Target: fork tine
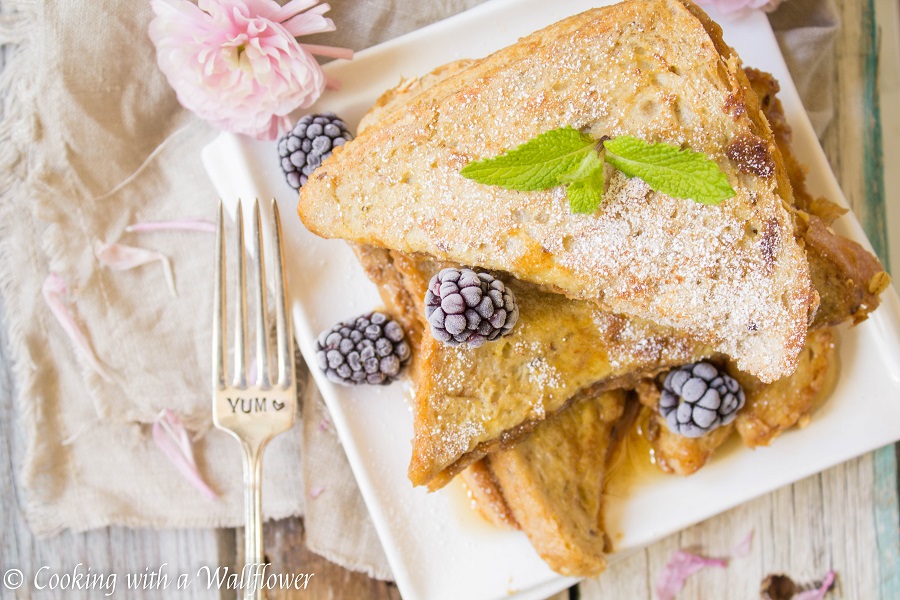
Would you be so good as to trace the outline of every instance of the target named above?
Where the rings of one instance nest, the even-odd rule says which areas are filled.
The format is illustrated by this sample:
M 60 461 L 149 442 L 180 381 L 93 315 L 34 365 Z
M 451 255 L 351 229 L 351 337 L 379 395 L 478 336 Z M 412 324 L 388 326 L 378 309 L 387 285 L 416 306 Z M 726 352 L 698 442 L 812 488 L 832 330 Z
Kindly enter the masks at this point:
M 247 301 L 246 278 L 245 249 L 242 205 L 239 199 L 237 204 L 236 215 L 237 235 L 237 275 L 236 279 L 237 305 L 235 313 L 234 357 L 234 365 L 235 369 L 233 385 L 240 389 L 246 388 L 247 381 L 246 368 L 247 352 L 245 342 L 247 327 Z
M 224 317 L 226 312 L 225 297 L 225 270 L 226 266 L 224 236 L 224 220 L 222 203 L 220 199 L 218 207 L 216 230 L 216 250 L 214 284 L 213 313 L 213 369 L 212 373 L 214 389 L 225 389 L 225 341 L 227 333 Z
M 254 225 L 253 248 L 256 258 L 255 283 L 258 291 L 257 302 L 256 338 L 257 372 L 256 385 L 265 389 L 269 387 L 268 335 L 268 331 L 266 315 L 266 298 L 264 245 L 263 244 L 259 203 L 257 199 L 254 203 Z
M 283 258 L 284 250 L 282 240 L 282 233 L 280 217 L 276 200 L 272 199 L 274 258 L 275 307 L 276 311 L 278 362 L 278 386 L 285 388 L 293 385 L 293 349 L 291 319 L 286 309 L 285 281 L 286 277 Z

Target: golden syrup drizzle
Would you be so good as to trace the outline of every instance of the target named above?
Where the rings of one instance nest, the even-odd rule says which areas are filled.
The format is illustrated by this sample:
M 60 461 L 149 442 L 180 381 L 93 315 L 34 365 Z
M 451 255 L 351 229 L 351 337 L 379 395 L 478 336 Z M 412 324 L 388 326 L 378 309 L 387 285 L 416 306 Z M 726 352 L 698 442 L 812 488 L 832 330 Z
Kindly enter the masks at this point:
M 621 443 L 614 449 L 604 481 L 603 492 L 604 496 L 626 497 L 634 486 L 644 484 L 664 475 L 658 466 L 652 445 L 647 437 L 647 429 L 652 413 L 645 410 L 641 410 L 630 426 Z
M 456 518 L 456 522 L 465 529 L 496 530 L 497 526 L 490 522 L 481 511 L 464 481 L 458 476 L 443 488 L 440 493 L 444 494 L 449 498 L 452 512 Z

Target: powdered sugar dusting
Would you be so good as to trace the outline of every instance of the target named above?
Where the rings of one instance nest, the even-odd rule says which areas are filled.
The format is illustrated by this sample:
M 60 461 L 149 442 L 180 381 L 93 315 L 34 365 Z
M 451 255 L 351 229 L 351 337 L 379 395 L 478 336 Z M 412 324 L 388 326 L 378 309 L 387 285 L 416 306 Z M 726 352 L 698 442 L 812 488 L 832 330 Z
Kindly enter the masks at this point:
M 624 7 L 622 17 L 612 24 L 598 12 L 576 17 L 473 66 L 452 78 L 452 86 L 437 84 L 370 129 L 359 144 L 348 144 L 340 156 L 347 167 L 363 166 L 367 177 L 334 179 L 328 168 L 321 169 L 322 186 L 336 181 L 340 213 L 310 217 L 325 233 L 409 252 L 420 252 L 461 264 L 500 270 L 576 297 L 595 300 L 606 310 L 648 319 L 686 332 L 737 359 L 740 367 L 767 381 L 791 372 L 803 340 L 813 297 L 805 255 L 790 234 L 793 226 L 772 181 L 739 171 L 724 153 L 731 139 L 756 129 L 747 115 L 727 115 L 723 107 L 740 92 L 723 73 L 739 66 L 735 59 L 722 60 L 704 29 L 686 12 L 666 16 L 676 22 L 662 32 L 654 28 L 656 4 Z M 643 182 L 614 173 L 609 179 L 605 202 L 596 215 L 572 215 L 562 191 L 514 192 L 462 179 L 458 171 L 469 161 L 499 154 L 547 130 L 570 125 L 596 136 L 630 134 L 648 140 L 681 144 L 707 154 L 725 170 L 738 196 L 714 208 L 651 192 Z M 767 222 L 783 233 L 778 246 L 760 233 Z M 669 52 L 673 45 L 695 49 L 690 53 Z

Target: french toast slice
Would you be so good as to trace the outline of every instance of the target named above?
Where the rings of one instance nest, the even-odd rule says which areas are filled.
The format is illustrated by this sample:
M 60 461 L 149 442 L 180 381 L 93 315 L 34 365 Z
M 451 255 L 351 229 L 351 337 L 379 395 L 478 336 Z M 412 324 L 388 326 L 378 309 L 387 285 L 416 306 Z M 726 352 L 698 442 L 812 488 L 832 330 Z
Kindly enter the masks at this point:
M 487 520 L 495 525 L 522 530 L 545 562 L 559 574 L 576 577 L 593 577 L 606 568 L 606 554 L 612 550 L 612 543 L 606 534 L 603 516 L 603 488 L 606 474 L 623 432 L 631 422 L 623 418 L 627 396 L 625 390 L 611 390 L 583 400 L 571 408 L 540 423 L 532 435 L 512 448 L 496 452 L 469 466 L 460 474 L 475 509 Z
M 425 332 L 424 295 L 430 277 L 448 264 L 369 247 L 357 247 L 358 255 L 392 312 L 404 313 L 404 323 L 413 333 L 414 429 L 413 450 L 408 474 L 413 483 L 434 490 L 446 485 L 459 472 L 488 453 L 510 448 L 527 437 L 542 420 L 605 390 L 630 386 L 665 369 L 710 356 L 710 348 L 674 330 L 601 311 L 593 302 L 570 300 L 515 279 L 506 282 L 517 298 L 521 320 L 510 335 L 478 348 L 452 348 L 441 343 Z
M 513 516 L 543 560 L 559 574 L 575 577 L 589 577 L 599 575 L 606 567 L 605 552 L 611 551 L 611 541 L 606 537 L 603 519 L 603 486 L 608 456 L 613 445 L 614 430 L 623 413 L 626 395 L 623 390 L 612 390 L 579 402 L 567 410 L 540 424 L 528 438 L 513 448 L 492 453 L 488 458 L 489 467 Z
M 605 310 L 670 327 L 736 359 L 740 368 L 770 382 L 793 371 L 817 300 L 804 251 L 795 238 L 794 218 L 789 209 L 792 198 L 781 157 L 736 55 L 722 42 L 720 29 L 687 0 L 634 0 L 580 14 L 543 29 L 435 84 L 372 125 L 323 163 L 301 190 L 298 211 L 307 228 L 318 234 L 508 273 L 573 298 L 592 301 Z M 642 181 L 617 174 L 610 176 L 603 206 L 593 215 L 572 214 L 560 188 L 539 192 L 516 192 L 463 179 L 458 171 L 472 160 L 498 155 L 548 130 L 570 125 L 595 137 L 625 135 L 680 144 L 710 156 L 725 171 L 737 196 L 713 207 L 652 192 Z
M 735 370 L 731 373 L 741 384 L 747 394 L 747 402 L 734 421 L 735 427 L 744 444 L 751 448 L 768 445 L 782 432 L 794 426 L 804 427 L 809 422 L 811 413 L 833 389 L 839 370 L 839 362 L 837 354 L 837 337 L 831 328 L 826 327 L 811 332 L 800 358 L 798 368 L 792 376 L 770 384 L 764 384 L 752 376 Z

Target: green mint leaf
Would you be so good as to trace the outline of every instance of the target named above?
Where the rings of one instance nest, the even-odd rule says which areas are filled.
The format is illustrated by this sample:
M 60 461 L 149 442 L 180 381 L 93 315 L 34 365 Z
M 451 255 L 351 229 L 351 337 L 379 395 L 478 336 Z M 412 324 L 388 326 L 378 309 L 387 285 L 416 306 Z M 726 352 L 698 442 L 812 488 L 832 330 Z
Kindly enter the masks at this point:
M 604 184 L 602 159 L 596 153 L 592 153 L 598 159 L 598 165 L 583 178 L 570 183 L 567 188 L 567 196 L 572 213 L 590 214 L 596 211 L 602 203 Z
M 559 184 L 569 184 L 586 179 L 592 176 L 597 169 L 602 169 L 604 163 L 600 153 L 593 151 L 585 154 L 581 161 L 571 170 L 562 174 L 559 178 Z
M 499 186 L 508 189 L 527 191 L 545 190 L 562 184 L 561 178 L 572 171 L 579 169 L 587 154 L 596 154 L 593 150 L 596 143 L 593 139 L 570 126 L 545 132 L 503 155 L 469 163 L 460 171 L 463 176 L 480 183 Z
M 650 143 L 631 136 L 620 136 L 604 142 L 606 153 L 606 160 L 628 177 L 640 177 L 654 190 L 680 199 L 690 199 L 703 204 L 716 205 L 725 200 L 735 196 L 735 192 L 728 183 L 728 179 L 715 162 L 702 153 L 689 150 L 683 150 L 676 146 L 664 143 Z

